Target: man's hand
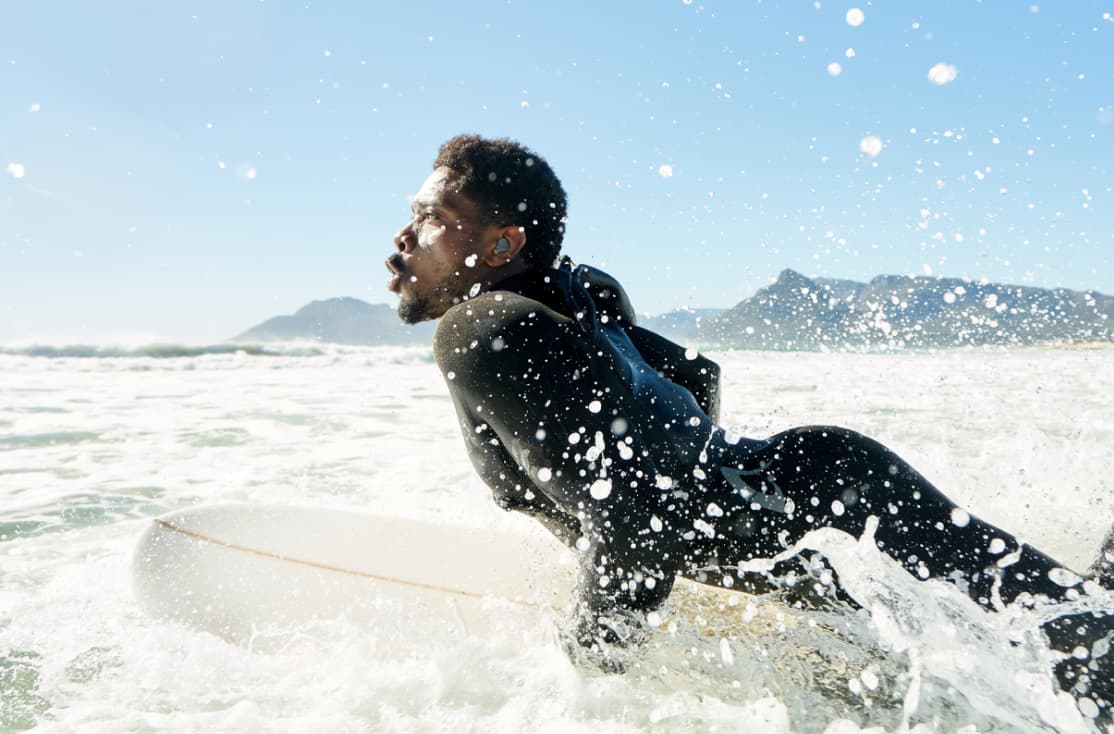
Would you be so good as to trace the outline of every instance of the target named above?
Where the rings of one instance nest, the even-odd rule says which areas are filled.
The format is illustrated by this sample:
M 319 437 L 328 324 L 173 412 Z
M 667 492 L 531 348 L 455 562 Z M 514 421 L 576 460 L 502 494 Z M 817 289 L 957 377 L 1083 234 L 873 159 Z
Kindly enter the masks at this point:
M 590 611 L 587 604 L 579 601 L 574 607 L 573 615 L 566 619 L 560 632 L 561 640 L 571 660 L 579 666 L 592 669 L 598 669 L 607 674 L 620 674 L 625 672 L 629 665 L 639 653 L 639 647 L 646 642 L 652 631 L 643 613 L 616 607 L 605 614 Z

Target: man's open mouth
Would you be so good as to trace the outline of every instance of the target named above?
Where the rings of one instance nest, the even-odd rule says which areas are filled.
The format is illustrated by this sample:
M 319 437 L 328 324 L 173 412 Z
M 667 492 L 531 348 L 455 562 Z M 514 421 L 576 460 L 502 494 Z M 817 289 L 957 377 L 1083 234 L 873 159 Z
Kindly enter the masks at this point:
M 388 258 L 385 263 L 386 267 L 392 274 L 388 281 L 387 287 L 389 291 L 396 293 L 400 291 L 404 270 L 401 261 L 397 254 Z

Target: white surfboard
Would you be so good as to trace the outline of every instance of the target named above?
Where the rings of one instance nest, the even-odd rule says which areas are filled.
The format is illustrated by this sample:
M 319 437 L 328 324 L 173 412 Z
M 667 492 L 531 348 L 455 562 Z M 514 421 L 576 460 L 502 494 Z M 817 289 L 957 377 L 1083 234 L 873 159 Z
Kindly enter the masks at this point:
M 498 634 L 498 621 L 511 614 L 531 613 L 559 617 L 570 603 L 577 558 L 544 531 L 527 535 L 320 508 L 279 506 L 213 505 L 185 509 L 154 519 L 137 543 L 133 564 L 133 585 L 142 607 L 153 616 L 172 619 L 241 643 L 262 632 L 345 616 L 356 621 L 373 621 L 386 603 L 461 625 L 468 634 Z M 678 579 L 669 608 L 713 636 L 746 634 L 794 624 L 796 616 L 784 606 Z
M 245 640 L 261 628 L 292 625 L 356 613 L 370 603 L 388 600 L 402 601 L 467 619 L 476 616 L 494 601 L 527 609 L 560 608 L 566 604 L 572 585 L 574 558 L 555 541 L 542 535 L 521 535 L 352 512 L 302 507 L 231 505 L 213 505 L 185 509 L 153 520 L 138 542 L 133 561 L 134 588 L 141 605 L 152 615 L 174 619 L 229 639 Z

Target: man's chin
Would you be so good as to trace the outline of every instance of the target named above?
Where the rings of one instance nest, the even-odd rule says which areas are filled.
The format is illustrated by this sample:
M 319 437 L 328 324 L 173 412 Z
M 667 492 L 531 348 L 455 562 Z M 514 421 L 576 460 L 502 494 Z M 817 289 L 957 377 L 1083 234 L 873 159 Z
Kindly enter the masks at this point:
M 415 324 L 431 320 L 436 318 L 441 314 L 433 314 L 430 302 L 423 299 L 401 299 L 398 305 L 397 312 L 401 321 L 407 324 Z

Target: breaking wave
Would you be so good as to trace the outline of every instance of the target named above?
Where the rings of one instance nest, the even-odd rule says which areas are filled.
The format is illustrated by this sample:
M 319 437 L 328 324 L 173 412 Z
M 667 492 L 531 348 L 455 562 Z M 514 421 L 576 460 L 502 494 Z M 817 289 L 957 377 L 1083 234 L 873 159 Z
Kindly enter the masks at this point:
M 80 344 L 66 345 L 45 345 L 39 344 L 17 347 L 0 347 L 0 355 L 52 358 L 144 358 L 167 359 L 216 355 L 234 355 L 267 357 L 276 356 L 319 356 L 330 352 L 333 345 L 300 342 L 261 345 L 257 344 L 225 343 L 199 346 L 168 343 L 160 343 L 129 347 Z

